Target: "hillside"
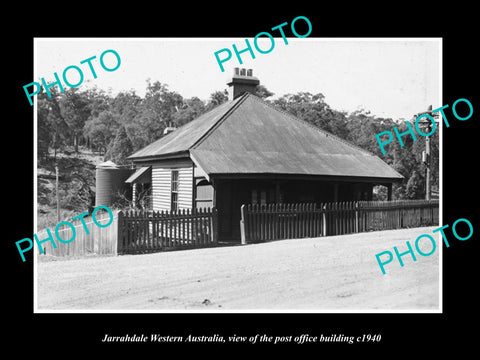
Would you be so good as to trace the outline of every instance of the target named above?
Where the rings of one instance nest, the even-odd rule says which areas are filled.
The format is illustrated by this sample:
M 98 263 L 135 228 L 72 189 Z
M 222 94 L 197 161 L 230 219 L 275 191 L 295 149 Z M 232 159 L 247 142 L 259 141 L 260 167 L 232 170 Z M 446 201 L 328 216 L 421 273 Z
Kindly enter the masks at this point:
M 38 230 L 48 227 L 53 227 L 58 223 L 56 214 L 57 208 L 55 186 L 55 161 L 59 169 L 59 191 L 60 213 L 60 220 L 68 219 L 83 212 L 92 210 L 95 202 L 95 168 L 96 164 L 103 162 L 103 156 L 84 147 L 79 147 L 78 153 L 74 152 L 73 147 L 66 147 L 63 151 L 56 154 L 56 162 L 53 154 L 49 154 L 46 160 L 44 157 L 38 159 L 37 166 L 37 189 L 38 193 L 37 200 L 38 207 L 37 212 L 37 224 Z

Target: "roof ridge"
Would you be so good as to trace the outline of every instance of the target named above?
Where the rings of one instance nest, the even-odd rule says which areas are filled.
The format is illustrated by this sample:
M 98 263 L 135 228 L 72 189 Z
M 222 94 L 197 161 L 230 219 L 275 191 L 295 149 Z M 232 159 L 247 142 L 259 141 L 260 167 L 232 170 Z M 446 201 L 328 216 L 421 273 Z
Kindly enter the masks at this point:
M 210 136 L 213 131 L 221 125 L 236 108 L 238 108 L 241 103 L 243 103 L 250 93 L 246 92 L 237 98 L 238 99 L 231 100 L 232 102 L 237 101 L 235 104 L 231 105 L 229 109 L 224 112 L 222 116 L 204 132 L 202 136 L 201 136 L 190 146 L 188 150 L 194 149 L 200 145 L 204 140 Z
M 366 153 L 369 155 L 376 156 L 376 155 L 367 150 L 362 148 L 357 145 L 353 144 L 346 140 L 319 127 L 284 110 L 280 108 L 275 105 L 264 100 L 257 96 L 254 96 L 258 101 L 268 106 L 277 111 L 282 113 L 295 120 L 301 122 L 306 125 L 322 133 L 328 137 L 329 136 L 333 137 L 334 139 L 339 141 L 355 149 L 357 149 Z

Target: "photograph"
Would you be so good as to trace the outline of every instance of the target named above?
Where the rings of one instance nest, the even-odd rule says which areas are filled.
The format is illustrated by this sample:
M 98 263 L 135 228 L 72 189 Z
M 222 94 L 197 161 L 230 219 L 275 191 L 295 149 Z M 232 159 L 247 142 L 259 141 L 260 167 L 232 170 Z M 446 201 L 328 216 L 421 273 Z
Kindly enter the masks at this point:
M 442 275 L 440 233 L 434 233 L 440 226 L 440 135 L 442 128 L 442 41 L 438 38 L 312 38 L 263 36 L 250 41 L 239 38 L 220 39 L 204 38 L 35 38 L 35 81 L 25 88 L 28 102 L 33 96 L 36 122 L 36 209 L 35 258 L 35 311 L 44 312 L 347 312 L 440 312 Z M 28 241 L 17 246 L 25 251 Z

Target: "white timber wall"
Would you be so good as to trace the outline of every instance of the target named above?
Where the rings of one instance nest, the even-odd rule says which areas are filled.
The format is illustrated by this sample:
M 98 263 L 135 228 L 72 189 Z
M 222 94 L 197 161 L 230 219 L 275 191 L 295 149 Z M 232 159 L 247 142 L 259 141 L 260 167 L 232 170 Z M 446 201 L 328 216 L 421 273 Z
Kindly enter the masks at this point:
M 153 200 L 152 203 L 154 211 L 165 210 L 171 211 L 171 174 L 172 170 L 178 170 L 179 174 L 178 195 L 178 209 L 192 209 L 193 183 L 193 166 L 178 168 L 168 168 L 157 165 L 152 165 L 152 196 Z
M 182 168 L 178 169 L 179 171 L 179 186 L 178 205 L 179 209 L 192 209 L 193 183 L 193 167 L 188 168 Z

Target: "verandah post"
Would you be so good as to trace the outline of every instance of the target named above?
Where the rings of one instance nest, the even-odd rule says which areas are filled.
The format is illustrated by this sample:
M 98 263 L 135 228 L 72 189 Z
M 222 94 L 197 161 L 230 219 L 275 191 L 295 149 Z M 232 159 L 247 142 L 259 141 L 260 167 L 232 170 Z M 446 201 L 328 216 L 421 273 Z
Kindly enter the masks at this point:
M 218 241 L 218 213 L 216 208 L 212 208 L 211 210 L 212 226 L 212 240 L 215 245 Z

